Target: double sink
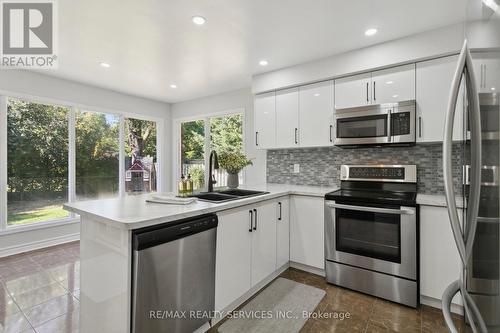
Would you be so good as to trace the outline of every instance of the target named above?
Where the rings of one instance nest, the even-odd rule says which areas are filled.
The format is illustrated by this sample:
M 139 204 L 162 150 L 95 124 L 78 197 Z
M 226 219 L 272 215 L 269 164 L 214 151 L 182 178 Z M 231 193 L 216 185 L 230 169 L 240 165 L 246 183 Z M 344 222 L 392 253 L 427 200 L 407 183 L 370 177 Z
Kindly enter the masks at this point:
M 192 197 L 196 197 L 201 201 L 216 203 L 221 203 L 251 197 L 257 196 L 269 193 L 264 191 L 247 190 L 241 189 L 228 189 L 224 190 L 215 192 L 204 192 L 192 195 Z

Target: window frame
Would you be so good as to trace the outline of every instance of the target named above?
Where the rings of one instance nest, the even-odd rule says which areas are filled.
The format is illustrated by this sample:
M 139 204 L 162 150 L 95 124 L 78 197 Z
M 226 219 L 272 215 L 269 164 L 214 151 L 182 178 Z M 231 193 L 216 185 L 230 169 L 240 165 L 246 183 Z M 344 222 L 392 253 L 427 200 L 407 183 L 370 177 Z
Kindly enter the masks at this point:
M 178 180 L 181 174 L 181 165 L 180 161 L 181 153 L 181 127 L 182 123 L 200 120 L 204 120 L 204 133 L 205 137 L 204 148 L 204 160 L 205 166 L 209 166 L 209 160 L 211 140 L 210 135 L 210 119 L 234 115 L 242 115 L 242 143 L 243 153 L 246 154 L 246 111 L 243 107 L 241 108 L 229 109 L 217 112 L 195 115 L 187 117 L 175 118 L 173 121 L 172 141 L 174 144 L 174 155 L 172 159 L 173 164 L 172 171 L 172 187 L 175 193 Z M 243 168 L 242 175 L 243 184 L 246 179 L 246 170 Z M 205 179 L 208 179 L 208 167 L 205 167 Z
M 0 90 L 0 235 L 9 234 L 73 223 L 80 223 L 80 217 L 72 212 L 66 218 L 30 223 L 22 225 L 8 226 L 7 187 L 8 180 L 7 169 L 8 161 L 7 150 L 7 104 L 9 98 L 35 103 L 54 105 L 69 108 L 67 120 L 68 130 L 68 202 L 73 204 L 76 200 L 76 112 L 86 112 L 110 114 L 119 117 L 119 197 L 126 195 L 125 188 L 125 118 L 131 118 L 155 122 L 157 135 L 156 139 L 157 161 L 159 167 L 157 171 L 157 191 L 164 191 L 164 158 L 163 154 L 165 133 L 164 118 L 138 114 L 125 111 L 75 103 L 62 100 Z

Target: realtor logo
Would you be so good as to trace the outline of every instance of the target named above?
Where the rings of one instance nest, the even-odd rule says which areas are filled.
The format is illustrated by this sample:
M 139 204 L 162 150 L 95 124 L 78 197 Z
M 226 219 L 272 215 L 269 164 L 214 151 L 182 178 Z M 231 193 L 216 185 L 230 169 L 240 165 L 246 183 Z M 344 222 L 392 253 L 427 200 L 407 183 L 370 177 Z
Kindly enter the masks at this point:
M 55 68 L 57 57 L 54 52 L 55 46 L 54 40 L 55 32 L 55 4 L 52 0 L 23 2 L 15 0 L 4 0 L 1 2 L 2 32 L 2 55 L 1 68 Z

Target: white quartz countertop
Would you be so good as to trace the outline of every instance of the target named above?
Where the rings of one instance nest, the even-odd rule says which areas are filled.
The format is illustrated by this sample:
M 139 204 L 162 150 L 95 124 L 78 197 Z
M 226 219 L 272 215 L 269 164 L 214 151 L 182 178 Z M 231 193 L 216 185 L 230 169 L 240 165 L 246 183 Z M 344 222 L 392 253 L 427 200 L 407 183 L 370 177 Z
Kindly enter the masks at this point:
M 417 204 L 421 205 L 430 206 L 447 207 L 445 195 L 442 195 L 417 194 Z M 464 208 L 463 197 L 460 196 L 456 196 L 456 201 L 458 209 L 459 208 Z
M 323 197 L 327 193 L 336 190 L 336 187 L 311 186 L 306 186 L 282 184 L 266 184 L 262 185 L 255 185 L 241 186 L 240 188 L 264 191 L 270 192 L 268 194 L 231 201 L 223 203 L 212 203 L 200 201 L 186 205 L 177 205 L 153 203 L 146 202 L 146 200 L 151 194 L 132 195 L 118 198 L 84 201 L 72 203 L 68 203 L 64 205 L 65 209 L 78 214 L 84 217 L 88 216 L 98 221 L 105 223 L 112 224 L 119 228 L 136 229 L 161 223 L 164 223 L 203 214 L 212 213 L 259 202 L 291 194 L 298 195 Z

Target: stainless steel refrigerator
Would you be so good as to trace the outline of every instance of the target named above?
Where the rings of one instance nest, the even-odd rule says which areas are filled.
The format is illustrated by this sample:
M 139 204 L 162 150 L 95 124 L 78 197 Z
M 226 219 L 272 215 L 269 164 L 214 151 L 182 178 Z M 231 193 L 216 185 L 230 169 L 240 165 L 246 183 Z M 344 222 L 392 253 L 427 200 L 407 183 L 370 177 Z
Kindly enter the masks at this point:
M 460 294 L 463 302 L 467 329 L 476 332 L 500 332 L 500 194 L 499 190 L 500 118 L 500 0 L 469 0 L 465 9 L 464 40 L 453 81 L 451 82 L 443 145 L 443 172 L 449 219 L 463 267 L 462 274 L 443 292 L 443 314 L 450 332 L 458 332 L 451 318 L 451 302 L 454 295 Z M 454 114 L 461 111 L 455 109 L 459 98 L 464 98 L 464 116 L 463 142 L 452 142 Z M 466 88 L 463 97 L 459 92 L 462 85 Z

